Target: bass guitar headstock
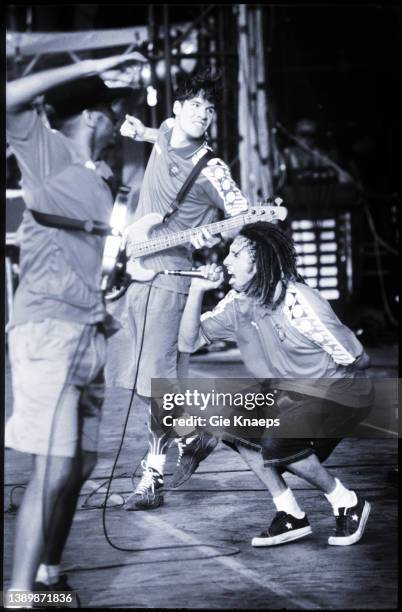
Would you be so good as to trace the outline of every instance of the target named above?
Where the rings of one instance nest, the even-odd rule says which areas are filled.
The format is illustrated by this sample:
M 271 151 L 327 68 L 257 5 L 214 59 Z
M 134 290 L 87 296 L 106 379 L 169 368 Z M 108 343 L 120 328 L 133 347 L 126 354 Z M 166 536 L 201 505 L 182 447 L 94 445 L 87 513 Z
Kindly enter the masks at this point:
M 264 200 L 260 201 L 254 206 L 250 206 L 246 214 L 248 223 L 261 222 L 259 221 L 271 222 L 275 220 L 283 221 L 287 218 L 288 211 L 286 207 L 282 205 L 283 200 L 278 197 L 273 198 L 267 198 Z

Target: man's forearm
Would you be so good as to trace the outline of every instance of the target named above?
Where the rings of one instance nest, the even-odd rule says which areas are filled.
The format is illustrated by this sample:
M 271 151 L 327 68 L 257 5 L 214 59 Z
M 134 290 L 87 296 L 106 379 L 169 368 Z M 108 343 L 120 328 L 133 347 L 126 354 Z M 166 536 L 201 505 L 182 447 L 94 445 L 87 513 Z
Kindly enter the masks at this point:
M 85 60 L 80 62 L 60 68 L 52 69 L 24 77 L 7 83 L 6 90 L 6 108 L 10 111 L 17 111 L 26 106 L 39 95 L 51 88 L 65 82 L 71 81 L 77 78 L 90 76 L 96 73 L 94 60 Z
M 204 295 L 204 291 L 191 286 L 185 308 L 182 316 L 179 333 L 179 350 L 183 352 L 192 352 L 195 346 L 199 336 L 201 311 L 202 304 Z
M 145 130 L 143 135 L 142 136 L 141 140 L 154 144 L 156 142 L 158 135 L 159 130 L 156 128 L 145 127 Z
M 39 95 L 44 93 L 53 87 L 79 78 L 102 74 L 112 68 L 121 65 L 125 65 L 139 61 L 146 61 L 138 52 L 135 52 L 104 58 L 84 60 L 76 63 L 59 68 L 47 70 L 24 77 L 7 83 L 6 96 L 6 107 L 8 111 L 20 111 Z

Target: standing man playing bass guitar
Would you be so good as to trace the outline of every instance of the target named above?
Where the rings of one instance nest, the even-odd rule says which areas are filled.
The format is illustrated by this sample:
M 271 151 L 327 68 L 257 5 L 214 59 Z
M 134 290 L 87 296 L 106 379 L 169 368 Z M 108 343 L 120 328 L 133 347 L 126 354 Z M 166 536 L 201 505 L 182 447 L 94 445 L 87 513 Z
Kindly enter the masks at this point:
M 163 503 L 163 473 L 170 431 L 162 426 L 157 415 L 152 413 L 151 378 L 173 378 L 184 377 L 188 355 L 178 353 L 178 331 L 189 288 L 189 278 L 159 275 L 151 282 L 133 282 L 123 297 L 111 304 L 111 313 L 122 323 L 122 328 L 110 341 L 106 374 L 106 384 L 131 389 L 135 386 L 136 404 L 145 406 L 149 419 L 149 452 L 143 466 L 143 475 L 137 487 L 126 503 L 127 510 L 156 508 Z M 121 129 L 122 135 L 136 139 L 155 143 L 145 173 L 134 221 L 152 212 L 166 215 L 185 181 L 200 158 L 210 151 L 205 137 L 213 119 L 218 98 L 217 78 L 212 76 L 209 68 L 202 73 L 189 77 L 181 83 L 175 93 L 173 109 L 174 118 L 166 119 L 158 130 L 145 127 L 138 119 L 128 116 Z M 247 210 L 247 201 L 232 179 L 229 168 L 220 158 L 210 159 L 177 209 L 165 222 L 161 231 L 178 231 L 207 224 L 214 220 L 218 209 L 222 210 L 226 216 L 233 216 Z M 144 267 L 158 271 L 167 269 L 188 270 L 192 267 L 191 245 L 173 247 L 163 252 L 149 256 L 143 262 Z M 206 433 L 185 440 L 202 457 L 216 445 L 217 441 Z M 195 237 L 192 242 L 194 248 L 212 245 L 210 234 L 206 230 L 201 237 Z

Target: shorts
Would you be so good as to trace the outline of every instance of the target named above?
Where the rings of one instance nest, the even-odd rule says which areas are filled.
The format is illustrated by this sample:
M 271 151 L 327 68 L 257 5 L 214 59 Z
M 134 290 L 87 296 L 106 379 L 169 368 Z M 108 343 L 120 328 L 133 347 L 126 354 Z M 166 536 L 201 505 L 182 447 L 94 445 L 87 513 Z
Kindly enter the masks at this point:
M 233 448 L 233 440 L 261 452 L 266 467 L 282 467 L 305 458 L 314 453 L 322 463 L 327 459 L 345 435 L 351 435 L 356 426 L 370 413 L 371 407 L 359 408 L 351 408 L 322 398 L 314 397 L 291 391 L 278 391 L 275 410 L 270 416 L 280 418 L 280 434 L 287 437 L 272 437 L 270 430 L 260 429 L 259 435 L 251 436 L 238 431 L 237 435 L 224 435 L 223 440 Z M 303 437 L 294 437 L 296 434 Z
M 9 331 L 9 347 L 14 401 L 12 414 L 6 424 L 5 435 L 5 446 L 21 452 L 39 455 L 51 455 L 65 457 L 74 457 L 78 449 L 96 453 L 104 392 L 103 370 L 106 359 L 106 338 L 98 330 L 96 325 L 86 325 L 54 319 L 46 319 L 16 326 Z
M 137 393 L 146 397 L 151 397 L 151 378 L 175 378 L 186 377 L 186 366 L 189 360 L 188 354 L 178 353 L 178 337 L 180 322 L 188 295 L 155 287 L 150 288 L 149 284 L 134 282 L 120 299 L 108 304 L 108 310 L 121 324 L 122 328 L 108 340 L 108 357 L 105 372 L 107 386 L 115 386 L 131 389 L 135 386 Z M 149 291 L 151 291 L 146 312 L 145 312 Z M 143 325 L 146 317 L 145 330 L 143 335 Z

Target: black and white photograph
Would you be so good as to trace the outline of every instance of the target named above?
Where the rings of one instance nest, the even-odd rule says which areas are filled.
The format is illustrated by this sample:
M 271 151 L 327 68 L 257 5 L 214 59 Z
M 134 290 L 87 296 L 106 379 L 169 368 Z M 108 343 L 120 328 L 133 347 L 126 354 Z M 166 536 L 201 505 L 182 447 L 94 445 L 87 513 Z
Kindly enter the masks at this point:
M 5 608 L 171 609 L 184 610 L 398 610 L 399 268 L 398 214 L 400 3 L 368 2 L 267 2 L 260 4 L 7 4 L 4 9 L 6 194 L 4 205 L 4 399 L 2 603 Z

